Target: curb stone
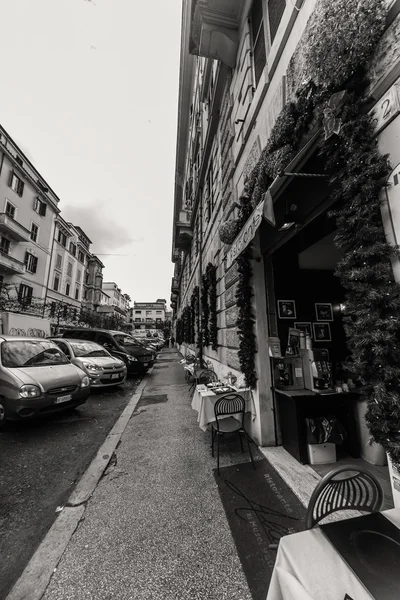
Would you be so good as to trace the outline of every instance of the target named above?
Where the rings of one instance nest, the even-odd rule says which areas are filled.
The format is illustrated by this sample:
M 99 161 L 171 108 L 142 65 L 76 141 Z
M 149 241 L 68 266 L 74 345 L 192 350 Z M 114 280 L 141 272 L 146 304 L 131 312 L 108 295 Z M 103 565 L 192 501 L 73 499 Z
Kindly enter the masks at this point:
M 129 401 L 129 402 L 105 440 L 69 498 L 64 508 L 59 514 L 51 527 L 31 558 L 23 572 L 7 596 L 5 600 L 41 600 L 50 582 L 52 576 L 86 510 L 86 505 L 96 488 L 103 474 L 106 469 L 148 382 L 148 377 L 153 371 L 154 366 L 144 375 L 143 379 Z

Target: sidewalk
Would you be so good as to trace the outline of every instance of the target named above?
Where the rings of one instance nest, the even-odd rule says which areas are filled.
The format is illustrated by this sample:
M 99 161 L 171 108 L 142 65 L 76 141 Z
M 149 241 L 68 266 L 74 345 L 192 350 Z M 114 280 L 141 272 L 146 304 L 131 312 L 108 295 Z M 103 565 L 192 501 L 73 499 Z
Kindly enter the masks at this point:
M 183 369 L 179 362 L 180 356 L 175 350 L 167 349 L 161 353 L 145 388 L 141 399 L 126 428 L 116 452 L 116 459 L 108 468 L 87 505 L 84 518 L 72 537 L 42 600 L 210 600 L 217 599 L 252 600 L 213 476 L 216 459 L 211 457 L 210 436 L 198 427 Z M 221 458 L 221 466 L 232 464 L 237 457 L 224 452 Z M 239 452 L 237 458 L 242 463 L 245 456 Z

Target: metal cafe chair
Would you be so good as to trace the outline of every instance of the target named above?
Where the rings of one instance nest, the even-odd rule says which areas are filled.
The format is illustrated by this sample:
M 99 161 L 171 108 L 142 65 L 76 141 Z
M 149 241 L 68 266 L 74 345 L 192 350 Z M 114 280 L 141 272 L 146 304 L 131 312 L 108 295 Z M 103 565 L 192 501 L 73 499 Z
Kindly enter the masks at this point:
M 205 369 L 198 374 L 196 376 L 196 369 L 195 367 L 194 377 L 189 391 L 191 392 L 194 387 L 200 384 L 205 384 L 218 381 L 218 377 L 216 373 L 211 369 Z
M 219 440 L 221 436 L 231 433 L 238 433 L 242 451 L 243 453 L 243 442 L 240 434 L 244 433 L 246 439 L 251 460 L 254 469 L 256 469 L 251 449 L 249 437 L 244 427 L 245 403 L 244 397 L 236 393 L 228 393 L 217 399 L 214 408 L 215 421 L 211 424 L 212 444 L 211 442 L 212 454 L 214 458 L 214 447 L 215 437 L 217 440 L 217 469 L 218 475 L 220 474 L 219 461 Z M 240 420 L 234 418 L 234 415 L 240 415 Z
M 318 483 L 311 496 L 308 507 L 306 519 L 306 528 L 311 529 L 330 514 L 343 510 L 357 510 L 363 512 L 380 512 L 384 496 L 381 485 L 376 477 L 362 466 L 348 465 L 338 467 L 326 474 Z

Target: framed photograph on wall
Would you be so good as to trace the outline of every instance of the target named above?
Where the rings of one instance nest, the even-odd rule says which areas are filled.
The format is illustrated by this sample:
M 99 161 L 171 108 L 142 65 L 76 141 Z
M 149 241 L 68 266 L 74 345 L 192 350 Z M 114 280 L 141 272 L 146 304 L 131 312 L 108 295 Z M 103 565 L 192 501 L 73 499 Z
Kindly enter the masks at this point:
M 317 342 L 324 342 L 331 341 L 331 336 L 330 327 L 329 323 L 323 323 L 319 322 L 317 323 L 313 323 L 314 341 Z
M 313 338 L 312 327 L 312 326 L 311 322 L 295 322 L 294 324 L 294 328 L 302 331 L 306 334 L 309 334 L 311 339 Z
M 278 318 L 283 319 L 296 319 L 296 308 L 294 300 L 277 300 L 278 308 Z
M 315 303 L 316 320 L 319 321 L 327 321 L 331 322 L 333 321 L 333 317 L 332 304 L 328 303 Z

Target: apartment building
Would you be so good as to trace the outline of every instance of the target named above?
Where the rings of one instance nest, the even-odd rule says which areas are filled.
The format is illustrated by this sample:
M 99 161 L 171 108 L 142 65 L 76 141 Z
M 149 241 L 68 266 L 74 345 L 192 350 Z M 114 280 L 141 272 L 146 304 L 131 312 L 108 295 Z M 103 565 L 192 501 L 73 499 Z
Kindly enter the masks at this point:
M 90 240 L 80 227 L 67 222 L 59 215 L 56 220 L 55 233 L 52 246 L 52 257 L 50 271 L 48 276 L 46 304 L 54 309 L 55 305 L 61 303 L 75 311 L 76 317 L 80 311 L 83 298 L 87 264 L 90 257 Z M 67 314 L 70 319 L 73 315 Z
M 125 321 L 129 321 L 129 308 L 130 298 L 127 294 L 122 292 L 121 288 L 114 282 L 103 282 L 103 286 L 102 288 L 103 292 L 109 299 L 107 303 L 101 304 L 98 308 L 98 312 L 103 313 L 108 316 L 120 316 Z
M 104 265 L 96 255 L 89 255 L 87 261 L 84 285 L 83 306 L 88 310 L 96 311 L 99 306 L 106 305 L 109 303 L 109 296 L 102 290 L 103 280 L 103 273 Z
M 19 298 L 29 303 L 32 298 L 43 300 L 46 294 L 46 288 L 51 259 L 51 255 L 56 219 L 60 213 L 58 197 L 31 163 L 4 128 L 0 126 L 0 283 L 14 285 Z
M 165 299 L 157 299 L 156 302 L 134 302 L 134 306 L 130 310 L 130 321 L 135 329 L 151 329 L 155 328 L 166 321 L 166 316 L 167 308 Z
M 357 32 L 345 40 L 349 16 L 341 12 L 345 5 L 335 2 L 338 21 L 335 44 L 323 30 L 328 21 L 324 17 L 329 8 L 329 0 L 221 0 L 183 0 L 172 257 L 174 265 L 171 293 L 177 340 L 183 353 L 200 351 L 221 378 L 232 372 L 239 378 L 246 370 L 252 380 L 257 416 L 248 426 L 252 436 L 261 445 L 274 445 L 282 441 L 277 415 L 279 406 L 272 354 L 272 341 L 279 339 L 283 355 L 289 350 L 290 329 L 309 331 L 314 349 L 326 349 L 335 378 L 341 379 L 340 366 L 348 354 L 342 322 L 345 292 L 334 273 L 344 253 L 335 246 L 336 221 L 328 215 L 337 200 L 329 184 L 326 162 L 320 157 L 332 140 L 341 140 L 341 110 L 347 94 L 354 93 L 352 64 L 356 72 L 367 53 Z M 384 24 L 368 47 L 375 50 L 361 67 L 368 70 L 367 106 L 373 114 L 377 147 L 382 154 L 388 154 L 392 171 L 383 195 L 383 222 L 387 239 L 398 244 L 400 232 L 399 194 L 400 136 L 400 57 L 389 48 L 397 48 L 400 29 L 400 1 L 387 0 L 384 20 L 378 13 L 365 30 L 371 32 L 378 22 Z M 322 81 L 319 69 L 335 59 L 336 49 L 348 47 L 358 43 L 353 52 L 336 57 L 337 86 L 331 84 L 332 95 L 319 106 L 330 72 Z M 356 5 L 348 6 L 360 21 L 371 18 Z M 325 324 L 321 325 L 320 302 L 329 305 Z M 394 278 L 400 281 L 400 261 L 393 259 Z M 334 175 L 337 187 L 345 176 L 344 167 Z M 324 52 L 324 58 L 315 64 L 311 63 L 316 51 Z M 340 80 L 345 63 L 349 78 Z M 369 13 L 380 10 L 379 2 Z M 314 44 L 320 35 L 320 47 Z

